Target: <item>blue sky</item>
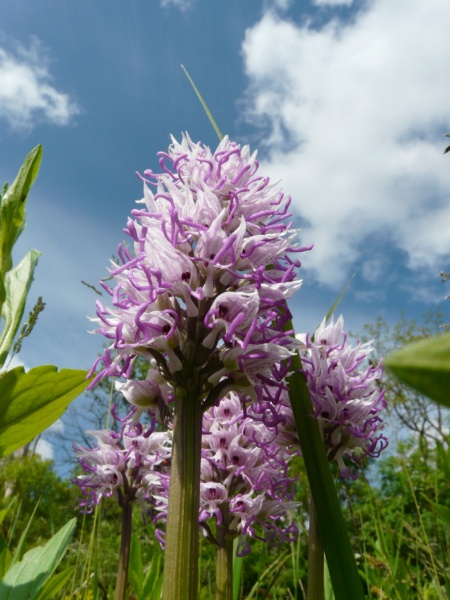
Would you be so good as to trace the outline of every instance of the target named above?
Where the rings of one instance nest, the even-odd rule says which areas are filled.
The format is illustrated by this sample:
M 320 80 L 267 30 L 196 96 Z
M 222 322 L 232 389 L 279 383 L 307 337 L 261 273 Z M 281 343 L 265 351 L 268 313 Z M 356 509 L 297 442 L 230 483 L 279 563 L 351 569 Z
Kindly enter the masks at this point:
M 450 267 L 450 157 L 442 155 L 450 125 L 450 69 L 448 59 L 450 4 L 447 0 L 313 0 L 309 1 L 203 0 L 77 0 L 17 0 L 0 3 L 0 182 L 12 181 L 26 153 L 39 142 L 45 147 L 42 167 L 28 204 L 28 226 L 17 248 L 17 260 L 31 247 L 42 251 L 30 300 L 42 295 L 47 306 L 32 337 L 26 340 L 21 358 L 28 367 L 49 363 L 63 367 L 90 368 L 103 340 L 86 332 L 91 327 L 85 316 L 94 314 L 95 295 L 80 283 L 82 279 L 95 284 L 105 275 L 110 256 L 124 237 L 122 230 L 135 200 L 142 198 L 142 185 L 134 172 L 157 167 L 156 152 L 167 149 L 170 133 L 178 137 L 183 131 L 213 147 L 218 141 L 182 70 L 183 63 L 199 87 L 223 131 L 238 142 L 259 150 L 262 171 L 273 179 L 282 178 L 284 190 L 292 194 L 296 225 L 302 229 L 300 242 L 316 246 L 303 257 L 303 285 L 292 306 L 298 331 L 314 329 L 353 272 L 356 278 L 341 305 L 347 328 L 356 331 L 379 315 L 394 323 L 402 310 L 413 318 L 440 304 L 448 291 L 439 281 L 439 271 Z

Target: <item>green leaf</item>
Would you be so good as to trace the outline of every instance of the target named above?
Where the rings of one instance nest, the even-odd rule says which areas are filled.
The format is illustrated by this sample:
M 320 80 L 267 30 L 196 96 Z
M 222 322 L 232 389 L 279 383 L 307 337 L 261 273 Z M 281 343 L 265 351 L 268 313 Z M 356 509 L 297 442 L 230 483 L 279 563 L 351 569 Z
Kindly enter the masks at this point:
M 72 519 L 51 538 L 45 545 L 32 549 L 25 554 L 22 561 L 11 567 L 0 584 L 0 600 L 32 600 L 36 598 L 40 590 L 54 571 L 61 560 L 69 544 L 76 525 L 76 518 Z
M 393 373 L 403 383 L 423 394 L 440 404 L 450 407 L 450 333 L 445 333 L 412 343 L 388 356 L 384 361 L 385 368 Z
M 3 579 L 4 576 L 8 570 L 12 561 L 12 557 L 11 553 L 7 547 L 5 547 L 0 554 L 0 579 Z
M 301 373 L 303 365 L 297 352 L 292 358 L 292 374 L 287 378 L 290 399 L 310 488 L 316 512 L 316 516 L 336 600 L 364 600 L 364 594 L 354 555 L 352 550 L 346 525 L 339 501 L 317 422 L 313 416 L 313 409 L 308 388 L 304 377 Z M 288 322 L 285 326 L 286 331 L 292 329 L 292 323 Z
M 11 252 L 15 243 L 25 226 L 25 210 L 26 200 L 31 187 L 38 173 L 42 155 L 42 146 L 38 145 L 29 153 L 20 169 L 18 174 L 11 186 L 7 189 L 2 197 L 0 208 L 0 276 L 3 281 L 6 272 L 10 270 L 12 266 L 12 259 Z
M 75 571 L 76 566 L 68 568 L 61 572 L 55 575 L 49 579 L 39 594 L 36 600 L 52 600 L 56 597 L 58 592 L 66 585 L 72 576 Z
M 16 497 L 12 497 L 6 508 L 0 510 L 0 526 L 14 505 L 16 503 L 17 499 Z
M 436 442 L 436 447 L 438 462 L 438 466 L 443 473 L 447 481 L 450 481 L 450 454 L 445 449 L 442 443 L 438 439 Z
M 34 271 L 41 253 L 35 250 L 31 250 L 14 269 L 10 271 L 6 274 L 4 283 L 6 292 L 6 298 L 3 305 L 2 311 L 2 315 L 5 321 L 4 329 L 0 339 L 0 367 L 3 365 L 11 348 L 22 318 L 25 307 L 27 297 L 33 278 Z
M 18 367 L 0 376 L 0 457 L 11 453 L 30 441 L 54 422 L 63 414 L 70 402 L 83 392 L 89 383 L 86 379 L 87 371 L 64 369 L 57 371 L 57 367 L 49 365 L 34 368 L 25 374 L 23 367 Z
M 161 592 L 163 580 L 161 571 L 162 553 L 155 554 L 152 557 L 150 564 L 144 579 L 141 585 L 141 593 L 140 598 L 144 600 L 148 598 L 152 598 L 159 599 L 161 596 Z
M 328 321 L 334 312 L 344 296 L 349 288 L 355 276 L 355 274 L 354 273 L 347 283 L 340 294 L 326 314 L 326 321 Z
M 135 589 L 138 598 L 142 598 L 140 593 L 143 581 L 142 574 L 143 576 L 143 567 L 140 542 L 137 534 L 133 533 L 132 535 L 130 553 L 129 570 L 129 574 L 128 572 L 130 582 Z
M 12 565 L 18 562 L 22 559 L 25 552 L 25 544 L 27 535 L 32 523 L 38 507 L 40 499 L 38 499 L 33 511 L 27 523 L 26 527 L 22 530 L 19 541 L 13 555 L 12 561 Z

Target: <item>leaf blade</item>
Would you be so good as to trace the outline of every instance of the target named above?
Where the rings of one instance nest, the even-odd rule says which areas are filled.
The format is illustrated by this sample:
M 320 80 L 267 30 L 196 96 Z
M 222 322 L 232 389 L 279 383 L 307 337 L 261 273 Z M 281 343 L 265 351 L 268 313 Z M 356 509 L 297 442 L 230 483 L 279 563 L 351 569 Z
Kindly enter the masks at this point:
M 12 263 L 11 251 L 15 243 L 25 227 L 25 207 L 28 194 L 37 176 L 42 158 L 42 145 L 37 145 L 26 157 L 21 167 L 17 176 L 11 186 L 9 186 L 2 197 L 0 208 L 0 273 L 3 279 L 7 271 L 11 269 Z
M 41 253 L 35 250 L 31 250 L 13 270 L 7 271 L 4 282 L 6 297 L 2 309 L 2 315 L 5 321 L 4 329 L 0 338 L 0 367 L 3 365 L 11 348 L 23 315 L 29 290 L 33 280 L 34 271 Z
M 22 367 L 18 367 L 3 374 L 0 380 L 0 457 L 6 456 L 30 441 L 54 422 L 63 414 L 70 402 L 83 392 L 89 382 L 86 377 L 88 371 L 64 369 L 57 371 L 57 367 L 49 364 L 31 369 L 27 374 Z
M 24 555 L 23 560 L 10 568 L 3 579 L 0 583 L 0 600 L 31 600 L 37 597 L 40 590 L 52 574 L 61 560 L 71 540 L 76 524 L 76 520 L 74 517 L 54 535 L 44 546 L 40 546 L 29 551 Z
M 440 404 L 450 407 L 450 333 L 443 333 L 408 345 L 388 356 L 384 361 L 385 368 L 393 373 L 399 380 Z

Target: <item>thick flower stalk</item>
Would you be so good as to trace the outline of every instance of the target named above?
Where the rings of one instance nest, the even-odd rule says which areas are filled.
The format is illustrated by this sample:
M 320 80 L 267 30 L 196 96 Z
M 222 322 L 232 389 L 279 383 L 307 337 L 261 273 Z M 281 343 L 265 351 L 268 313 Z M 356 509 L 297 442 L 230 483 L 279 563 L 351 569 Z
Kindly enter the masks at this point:
M 250 393 L 259 401 L 276 403 L 285 387 L 280 364 L 291 355 L 296 343 L 288 332 L 283 332 L 283 324 L 290 318 L 285 301 L 301 286 L 294 270 L 301 265 L 291 254 L 307 249 L 297 247 L 288 211 L 289 200 L 269 179 L 258 174 L 256 155 L 224 138 L 214 153 L 200 144 L 193 143 L 186 134 L 180 143 L 173 139 L 168 153 L 160 153 L 161 174 L 145 171 L 144 198 L 129 220 L 125 230 L 134 248 L 119 246 L 120 264 L 114 264 L 110 274 L 115 281 L 114 287 L 103 286 L 111 296 L 111 308 L 97 302 L 98 331 L 111 340 L 111 345 L 93 367 L 100 368 L 92 384 L 105 376 L 130 377 L 134 357 L 143 355 L 149 362 L 148 380 L 174 412 L 172 471 L 168 514 L 164 600 L 197 596 L 198 519 L 202 413 L 233 388 Z
M 351 346 L 343 329 L 343 316 L 336 321 L 332 318 L 328 326 L 324 319 L 314 335 L 314 341 L 308 336 L 296 336 L 306 343 L 300 352 L 302 363 L 314 410 L 324 442 L 329 460 L 336 460 L 342 478 L 357 478 L 357 472 L 347 465 L 344 459 L 357 463 L 365 457 L 378 457 L 388 443 L 387 439 L 381 432 L 384 428 L 384 423 L 380 414 L 386 406 L 384 391 L 379 384 L 382 374 L 382 366 L 370 364 L 366 359 L 372 351 L 371 342 Z

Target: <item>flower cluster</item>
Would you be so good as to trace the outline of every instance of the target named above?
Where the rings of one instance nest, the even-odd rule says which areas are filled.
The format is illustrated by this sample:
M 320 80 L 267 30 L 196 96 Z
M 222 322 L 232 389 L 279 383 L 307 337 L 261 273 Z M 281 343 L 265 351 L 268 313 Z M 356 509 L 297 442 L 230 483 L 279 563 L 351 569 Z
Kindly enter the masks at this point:
M 123 507 L 125 503 L 137 501 L 141 506 L 144 518 L 149 514 L 154 521 L 165 516 L 169 483 L 169 473 L 171 453 L 171 439 L 170 432 L 160 432 L 151 427 L 145 432 L 142 425 L 127 420 L 119 433 L 107 429 L 98 431 L 88 431 L 97 441 L 97 445 L 92 448 L 73 446 L 84 474 L 77 477 L 74 481 L 80 488 L 84 497 L 79 503 L 84 512 L 92 512 L 94 506 L 99 504 L 101 498 L 113 498 Z
M 251 550 L 246 538 L 256 537 L 272 544 L 296 540 L 297 527 L 286 519 L 286 513 L 298 504 L 293 502 L 294 480 L 289 477 L 287 472 L 289 459 L 296 450 L 292 444 L 296 442 L 290 405 L 281 401 L 274 407 L 277 414 L 274 427 L 270 428 L 265 425 L 260 414 L 254 412 L 254 405 L 249 405 L 244 416 L 241 400 L 236 393 L 229 393 L 216 407 L 212 407 L 204 416 L 203 427 L 200 496 L 200 521 L 212 538 L 211 520 L 217 529 L 221 527 L 227 536 L 235 537 L 239 536 L 238 555 L 245 555 Z
M 345 465 L 344 457 L 358 463 L 364 456 L 377 457 L 387 445 L 387 439 L 379 432 L 384 428 L 384 424 L 379 414 L 385 407 L 384 390 L 379 387 L 383 369 L 378 365 L 365 364 L 365 360 L 372 350 L 371 343 L 362 344 L 358 343 L 355 347 L 351 346 L 343 329 L 343 320 L 342 315 L 335 323 L 333 318 L 327 326 L 325 318 L 316 331 L 313 340 L 307 335 L 296 336 L 305 344 L 300 351 L 303 368 L 311 396 L 314 410 L 324 442 L 329 460 L 336 460 L 339 466 L 341 476 L 347 478 L 356 478 L 356 473 Z
M 114 264 L 111 273 L 115 286 L 102 285 L 111 297 L 112 308 L 97 302 L 97 330 L 112 342 L 91 371 L 103 364 L 90 386 L 105 376 L 130 376 L 134 358 L 139 354 L 157 366 L 149 376 L 154 388 L 152 394 L 160 395 L 158 376 L 172 387 L 186 384 L 186 364 L 189 377 L 196 368 L 202 377 L 196 394 L 211 406 L 217 398 L 236 386 L 247 393 L 276 397 L 282 385 L 276 367 L 290 356 L 295 343 L 289 332 L 283 332 L 283 326 L 290 317 L 285 302 L 301 285 L 294 271 L 301 263 L 291 258 L 290 253 L 308 250 L 295 246 L 296 231 L 292 229 L 288 209 L 290 200 L 267 178 L 257 174 L 258 162 L 247 146 L 242 148 L 224 137 L 214 153 L 185 135 L 180 143 L 173 139 L 168 153 L 160 153 L 161 174 L 145 171 L 144 198 L 140 201 L 141 207 L 133 210 L 125 231 L 133 243 L 132 251 L 122 245 L 117 249 L 121 264 Z M 170 402 L 170 387 L 162 392 Z

